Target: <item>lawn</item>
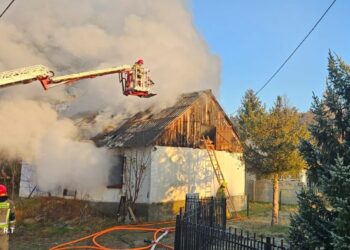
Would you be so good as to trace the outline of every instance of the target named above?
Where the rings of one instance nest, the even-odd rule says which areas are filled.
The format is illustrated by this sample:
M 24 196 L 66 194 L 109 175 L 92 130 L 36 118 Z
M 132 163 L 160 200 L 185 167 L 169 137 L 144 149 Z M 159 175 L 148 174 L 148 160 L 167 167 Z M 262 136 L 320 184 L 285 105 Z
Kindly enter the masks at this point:
M 37 250 L 46 249 L 59 244 L 65 242 L 83 237 L 118 224 L 116 219 L 97 214 L 92 211 L 81 201 L 68 200 L 56 198 L 35 198 L 31 199 L 25 199 L 16 201 L 16 208 L 18 221 L 15 233 L 11 238 L 10 249 L 22 250 L 37 249 Z M 280 224 L 273 227 L 270 226 L 271 214 L 271 204 L 267 203 L 250 203 L 250 214 L 248 218 L 245 211 L 239 212 L 241 220 L 229 220 L 227 224 L 231 227 L 265 236 L 273 236 L 278 240 L 286 237 L 288 231 L 289 219 L 290 213 L 296 212 L 297 208 L 296 206 L 283 205 L 280 214 Z M 144 239 L 151 240 L 154 234 L 140 231 L 124 231 L 113 232 L 99 238 L 98 241 L 105 246 L 126 248 L 140 246 L 145 246 Z M 164 238 L 164 243 L 172 244 L 174 240 L 174 233 Z M 158 225 L 158 227 L 174 226 L 173 225 Z M 86 240 L 85 244 L 92 244 Z
M 252 233 L 256 233 L 257 235 L 270 236 L 278 238 L 286 238 L 288 232 L 288 228 L 290 220 L 290 214 L 297 212 L 297 205 L 282 205 L 280 212 L 279 224 L 272 227 L 271 224 L 272 203 L 256 203 L 249 203 L 249 217 L 247 217 L 247 211 L 243 211 L 239 213 L 240 219 L 238 220 L 231 220 L 227 223 L 229 227 L 237 228 Z
M 28 250 L 32 249 L 39 250 L 46 250 L 59 244 L 84 237 L 105 229 L 120 225 L 115 218 L 107 217 L 96 213 L 87 207 L 83 201 L 61 199 L 59 198 L 34 198 L 30 199 L 16 200 L 17 226 L 14 234 L 10 236 L 10 249 L 19 250 Z M 144 239 L 153 240 L 153 232 L 133 231 L 121 230 L 123 231 L 114 231 L 100 237 L 96 240 L 102 245 L 113 248 L 129 248 L 148 245 L 144 241 Z M 174 240 L 174 234 L 167 237 L 164 241 L 168 244 L 172 244 Z M 164 227 L 175 226 L 172 224 L 152 225 L 149 227 Z M 87 240 L 79 244 L 88 245 L 92 245 L 91 240 Z

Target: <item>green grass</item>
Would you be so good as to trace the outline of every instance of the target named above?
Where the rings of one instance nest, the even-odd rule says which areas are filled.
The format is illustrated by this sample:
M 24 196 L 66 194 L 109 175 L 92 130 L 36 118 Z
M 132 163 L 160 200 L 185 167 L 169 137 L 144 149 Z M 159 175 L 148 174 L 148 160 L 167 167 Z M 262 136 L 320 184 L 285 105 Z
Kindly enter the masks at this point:
M 115 220 L 91 214 L 86 220 L 73 220 L 71 217 L 64 219 L 67 210 L 65 203 L 70 201 L 62 201 L 59 198 L 55 204 L 51 199 L 38 199 L 28 199 L 17 202 L 17 208 L 20 212 L 16 232 L 11 238 L 11 243 L 12 249 L 21 250 L 34 249 L 43 250 L 63 242 L 79 238 L 101 230 L 108 228 L 117 224 Z M 246 211 L 240 212 L 241 220 L 232 220 L 228 222 L 229 226 L 265 236 L 272 236 L 276 238 L 285 238 L 288 232 L 289 218 L 290 213 L 297 210 L 297 206 L 283 205 L 280 214 L 280 224 L 273 227 L 270 226 L 271 218 L 271 203 L 250 203 L 250 216 L 246 217 Z M 104 236 L 99 239 L 108 246 L 118 245 L 127 247 L 127 243 L 133 245 L 143 245 L 143 238 L 153 238 L 143 231 L 139 233 L 124 231 L 122 232 L 113 232 L 112 234 Z M 79 203 L 75 212 L 73 210 L 72 215 L 76 214 L 79 218 Z M 169 243 L 173 242 L 173 234 L 169 238 Z M 42 220 L 36 220 L 38 215 Z M 71 201 L 73 206 L 75 205 L 74 201 Z M 59 210 L 57 206 L 61 207 Z
M 247 210 L 239 212 L 241 219 L 229 221 L 228 226 L 244 230 L 252 233 L 256 233 L 257 235 L 270 236 L 281 238 L 285 238 L 288 234 L 288 230 L 290 214 L 297 211 L 297 205 L 282 205 L 280 212 L 279 220 L 279 224 L 271 227 L 271 222 L 272 204 L 270 203 L 254 202 L 256 203 L 249 203 L 249 217 L 247 217 Z

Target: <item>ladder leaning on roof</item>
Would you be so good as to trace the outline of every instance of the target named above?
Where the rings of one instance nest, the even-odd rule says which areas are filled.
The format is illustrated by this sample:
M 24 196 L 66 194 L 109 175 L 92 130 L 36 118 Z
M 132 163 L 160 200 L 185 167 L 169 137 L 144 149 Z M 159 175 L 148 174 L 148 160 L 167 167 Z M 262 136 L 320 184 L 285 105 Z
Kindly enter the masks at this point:
M 230 194 L 223 174 L 218 161 L 215 151 L 215 146 L 208 136 L 206 139 L 204 136 L 202 140 L 206 149 L 212 165 L 216 177 L 219 184 L 220 185 L 224 185 L 225 187 L 225 196 L 227 199 L 227 209 L 228 215 L 231 215 L 231 211 L 233 211 L 234 212 L 237 219 L 239 218 L 239 216 L 235 208 L 235 206 Z

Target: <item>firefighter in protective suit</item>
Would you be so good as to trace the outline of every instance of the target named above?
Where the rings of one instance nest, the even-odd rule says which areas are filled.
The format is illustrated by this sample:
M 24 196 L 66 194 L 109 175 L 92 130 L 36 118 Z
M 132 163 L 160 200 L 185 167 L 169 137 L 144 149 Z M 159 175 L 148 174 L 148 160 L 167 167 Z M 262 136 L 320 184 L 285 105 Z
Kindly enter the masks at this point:
M 219 198 L 226 198 L 225 191 L 225 190 L 227 186 L 227 185 L 224 181 L 220 186 L 216 193 L 216 197 Z
M 13 233 L 14 232 L 15 224 L 15 210 L 14 203 L 10 200 L 8 198 L 7 190 L 6 186 L 2 185 L 0 185 L 0 250 L 8 250 L 9 248 L 9 234 Z

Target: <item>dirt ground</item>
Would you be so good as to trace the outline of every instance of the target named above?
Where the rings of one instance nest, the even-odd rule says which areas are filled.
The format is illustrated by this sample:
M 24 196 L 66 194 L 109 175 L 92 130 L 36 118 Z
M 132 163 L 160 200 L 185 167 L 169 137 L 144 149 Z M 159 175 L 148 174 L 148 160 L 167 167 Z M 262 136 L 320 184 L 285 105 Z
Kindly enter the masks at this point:
M 69 200 L 54 198 L 32 198 L 34 199 L 16 201 L 17 223 L 15 234 L 11 235 L 10 242 L 10 249 L 17 250 L 25 250 L 34 249 L 38 250 L 47 249 L 58 245 L 62 243 L 77 239 L 117 225 L 122 225 L 117 222 L 116 218 L 106 217 L 93 211 L 82 201 Z M 283 205 L 280 214 L 280 224 L 273 227 L 270 226 L 271 212 L 271 204 L 265 203 L 250 203 L 250 215 L 248 218 L 245 211 L 240 212 L 240 220 L 229 220 L 226 226 L 240 229 L 265 236 L 270 236 L 280 239 L 287 237 L 290 213 L 296 212 L 296 206 L 291 206 Z M 153 232 L 131 231 L 122 230 L 111 232 L 102 236 L 97 239 L 98 243 L 110 248 L 128 248 L 139 247 L 149 245 L 143 240 L 153 240 Z M 174 239 L 174 233 L 170 233 L 161 241 L 168 245 L 173 245 Z M 175 226 L 171 223 L 167 224 L 151 225 L 156 228 Z M 92 245 L 91 240 L 87 240 L 77 245 Z
M 17 250 L 25 250 L 34 249 L 38 250 L 47 249 L 69 241 L 78 239 L 87 236 L 105 229 L 120 225 L 116 219 L 98 214 L 91 210 L 84 202 L 80 201 L 69 200 L 53 198 L 35 198 L 33 199 L 16 201 L 17 224 L 15 233 L 10 236 L 10 249 Z M 143 240 L 152 240 L 154 232 L 134 231 L 120 230 L 122 231 L 114 231 L 97 238 L 97 242 L 105 247 L 114 248 L 131 248 L 149 245 Z M 174 239 L 174 234 L 169 234 L 162 242 L 169 245 L 173 245 Z M 172 222 L 167 224 L 159 224 L 147 226 L 157 228 L 173 226 Z M 76 245 L 93 245 L 90 238 Z
M 13 236 L 10 241 L 10 249 L 23 250 L 35 249 L 39 250 L 44 249 L 48 249 L 68 241 L 78 239 L 96 232 L 98 231 L 92 229 L 79 227 L 67 226 L 59 228 L 49 225 L 48 226 L 34 227 L 30 228 L 26 227 L 20 227 Z M 109 248 L 131 248 L 149 245 L 143 241 L 146 240 L 152 240 L 153 236 L 153 233 L 138 231 L 128 231 L 125 230 L 119 231 L 112 232 L 98 238 L 97 240 L 99 244 Z M 174 234 L 170 235 L 162 242 L 173 246 Z M 91 240 L 86 240 L 76 245 L 93 246 Z

